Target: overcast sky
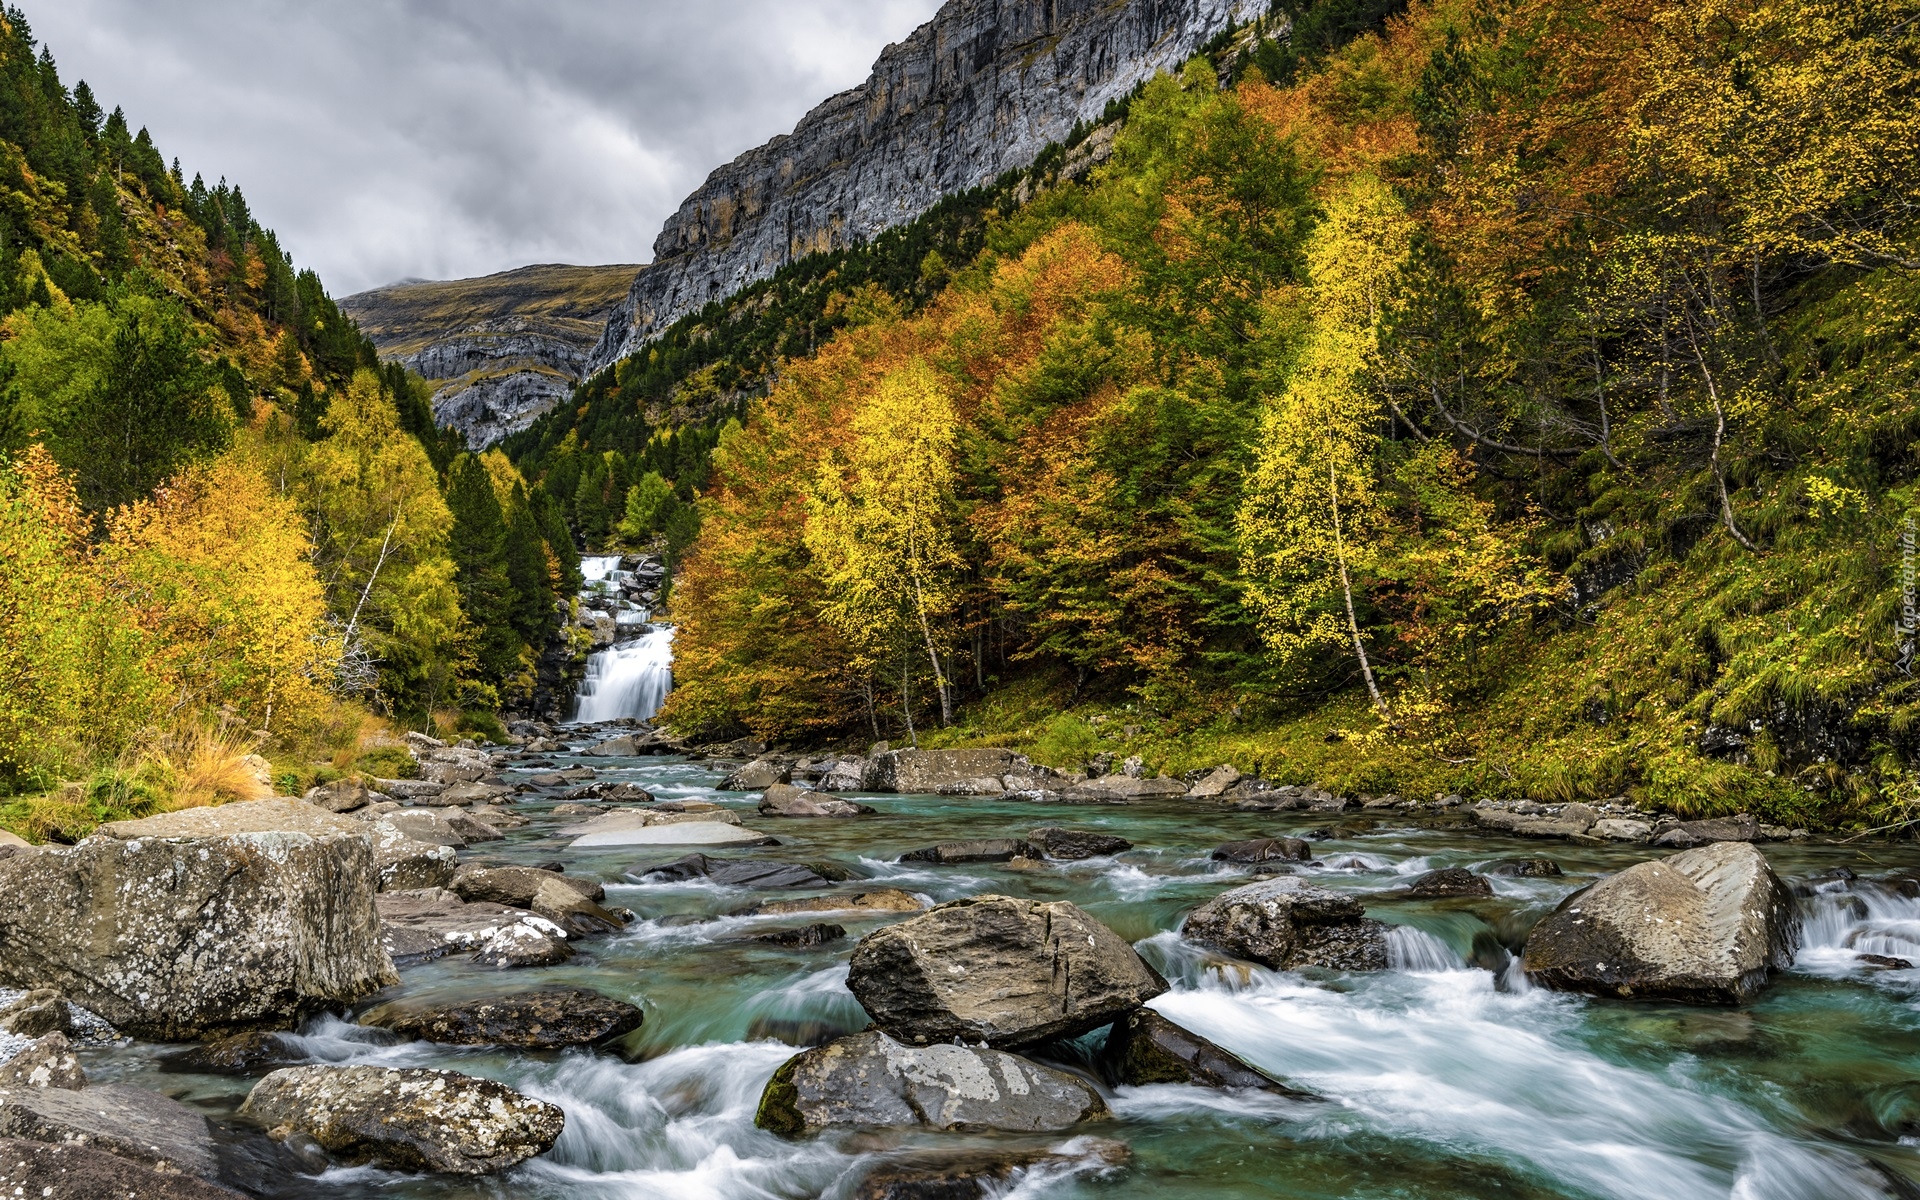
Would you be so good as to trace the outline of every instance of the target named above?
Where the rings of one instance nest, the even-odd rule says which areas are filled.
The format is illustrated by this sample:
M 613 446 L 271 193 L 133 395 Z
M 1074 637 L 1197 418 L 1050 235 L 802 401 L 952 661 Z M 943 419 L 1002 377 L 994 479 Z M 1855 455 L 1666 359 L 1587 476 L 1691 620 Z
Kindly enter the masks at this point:
M 663 221 L 714 167 L 791 126 L 821 99 L 862 81 L 878 52 L 933 15 L 939 0 L 221 0 L 17 0 L 69 83 L 86 78 L 105 109 L 124 105 L 130 124 L 149 128 L 163 154 L 213 182 L 222 175 L 242 187 L 257 218 L 276 230 L 298 265 L 315 267 L 336 296 L 408 277 L 459 279 L 533 262 L 646 262 Z

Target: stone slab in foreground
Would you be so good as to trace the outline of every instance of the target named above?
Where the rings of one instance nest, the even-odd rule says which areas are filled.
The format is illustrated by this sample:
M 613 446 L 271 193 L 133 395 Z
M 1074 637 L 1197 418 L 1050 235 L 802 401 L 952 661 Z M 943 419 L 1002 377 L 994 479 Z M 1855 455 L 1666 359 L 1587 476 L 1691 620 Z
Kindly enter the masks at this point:
M 288 1028 L 315 1011 L 351 1002 L 398 980 L 382 946 L 373 900 L 378 878 L 374 854 L 364 831 L 331 832 L 327 823 L 355 824 L 299 801 L 266 801 L 172 814 L 102 827 L 106 836 L 0 860 L 0 984 L 53 988 L 127 1032 L 156 1040 L 179 1040 L 254 1028 Z M 276 828 L 275 804 L 297 809 L 295 830 Z

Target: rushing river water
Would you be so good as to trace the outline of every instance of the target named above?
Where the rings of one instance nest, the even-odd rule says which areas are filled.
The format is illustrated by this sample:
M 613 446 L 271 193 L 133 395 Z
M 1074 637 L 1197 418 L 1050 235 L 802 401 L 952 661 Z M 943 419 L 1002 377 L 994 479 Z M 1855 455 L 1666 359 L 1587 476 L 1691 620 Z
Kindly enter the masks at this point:
M 1500 951 L 1570 890 L 1646 855 L 1644 851 L 1500 839 L 1390 819 L 1220 812 L 1185 801 L 1116 807 L 888 796 L 867 798 L 879 814 L 850 820 L 765 820 L 752 812 L 756 797 L 712 792 L 719 773 L 706 763 L 591 759 L 604 778 L 638 781 L 661 797 L 720 800 L 784 845 L 714 854 L 840 863 L 873 881 L 945 900 L 986 891 L 1074 901 L 1132 941 L 1174 984 L 1152 1007 L 1323 1100 L 1310 1102 L 1163 1085 L 1108 1092 L 1115 1117 L 1085 1129 L 1133 1148 L 1127 1168 L 1040 1171 L 1012 1184 L 1011 1196 L 1583 1200 L 1817 1200 L 1919 1195 L 1920 971 L 1867 970 L 1855 951 L 1920 957 L 1920 905 L 1864 883 L 1865 876 L 1920 863 L 1911 849 L 1767 846 L 1768 855 L 1789 883 L 1844 864 L 1864 878 L 1805 896 L 1807 944 L 1797 966 L 1748 1010 L 1600 1001 L 1527 988 Z M 850 937 L 817 950 L 784 950 L 737 939 L 813 919 L 728 916 L 764 896 L 706 884 L 608 884 L 608 905 L 630 907 L 643 919 L 558 969 L 500 972 L 447 960 L 408 971 L 397 994 L 461 996 L 563 984 L 589 987 L 644 1006 L 647 1022 L 614 1053 L 521 1054 L 408 1043 L 331 1018 L 308 1027 L 302 1043 L 314 1061 L 442 1067 L 495 1078 L 564 1107 L 568 1128 L 552 1152 L 498 1179 L 474 1181 L 341 1168 L 282 1180 L 277 1196 L 694 1200 L 847 1196 L 877 1159 L 914 1146 L 1079 1149 L 1072 1137 L 871 1133 L 790 1143 L 754 1128 L 752 1115 L 765 1080 L 800 1045 L 867 1023 L 843 981 L 853 942 L 879 923 L 834 914 Z M 1315 881 L 1365 897 L 1370 914 L 1395 924 L 1392 971 L 1315 977 L 1227 965 L 1182 943 L 1174 933 L 1187 909 L 1246 878 L 1207 859 L 1210 848 L 1231 839 L 1322 830 Z M 1016 836 L 1043 824 L 1119 832 L 1137 847 L 1113 859 L 1031 865 L 937 867 L 893 862 L 902 851 L 960 837 Z M 569 852 L 549 796 L 522 805 L 535 824 L 466 854 L 468 861 L 566 862 L 570 872 L 618 880 L 624 868 L 679 857 L 673 847 Z M 162 1072 L 152 1045 L 89 1052 L 90 1074 L 153 1086 L 226 1118 L 253 1081 Z M 1516 855 L 1548 855 L 1565 868 L 1563 879 L 1494 878 L 1494 899 L 1413 902 L 1389 896 L 1414 874 Z

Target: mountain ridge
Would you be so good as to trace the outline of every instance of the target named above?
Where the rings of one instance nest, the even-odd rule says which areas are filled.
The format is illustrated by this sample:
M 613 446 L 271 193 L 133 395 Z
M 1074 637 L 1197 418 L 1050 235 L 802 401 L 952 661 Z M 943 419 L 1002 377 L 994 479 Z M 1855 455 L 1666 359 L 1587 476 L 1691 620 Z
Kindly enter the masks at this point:
M 627 295 L 614 309 L 591 356 L 589 371 L 598 371 L 635 352 L 684 315 L 774 274 L 780 267 L 815 252 L 844 248 L 919 216 L 944 196 L 988 183 L 1007 170 L 1022 167 L 1157 72 L 1173 69 L 1227 28 L 1266 13 L 1260 0 L 950 0 L 926 24 L 882 52 L 866 82 L 817 104 L 794 128 L 715 170 L 666 222 L 654 245 L 654 262 L 637 271 Z

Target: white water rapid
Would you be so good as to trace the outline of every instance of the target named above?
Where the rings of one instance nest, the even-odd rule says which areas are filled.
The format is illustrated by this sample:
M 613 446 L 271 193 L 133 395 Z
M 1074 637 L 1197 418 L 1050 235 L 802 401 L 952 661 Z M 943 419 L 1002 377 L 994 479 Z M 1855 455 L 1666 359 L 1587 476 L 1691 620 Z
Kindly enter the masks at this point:
M 627 718 L 650 719 L 660 710 L 671 688 L 673 626 L 654 627 L 637 639 L 591 655 L 576 698 L 571 720 L 579 724 Z

